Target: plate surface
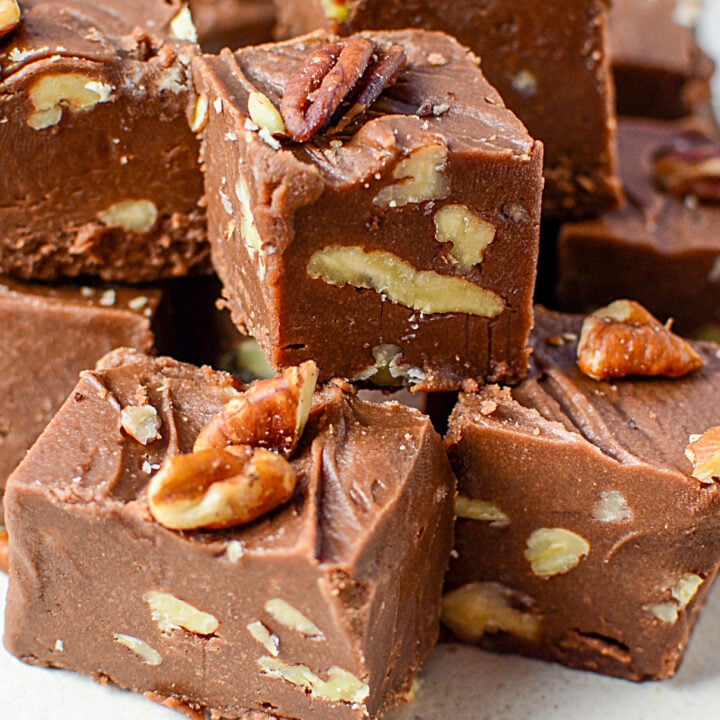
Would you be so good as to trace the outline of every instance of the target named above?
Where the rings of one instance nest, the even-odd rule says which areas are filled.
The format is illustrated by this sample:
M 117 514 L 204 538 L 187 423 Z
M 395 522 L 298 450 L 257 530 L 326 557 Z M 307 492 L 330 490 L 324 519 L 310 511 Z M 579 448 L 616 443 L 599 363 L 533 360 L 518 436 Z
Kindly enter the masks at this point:
M 680 670 L 673 680 L 639 685 L 512 656 L 495 656 L 474 648 L 451 645 L 440 646 L 431 657 L 422 675 L 420 690 L 415 701 L 390 713 L 385 720 L 607 720 L 614 717 L 623 720 L 720 720 L 720 586 L 715 588 L 701 617 Z M 0 649 L 0 719 L 12 720 L 176 720 L 182 716 L 131 693 L 99 685 L 87 678 L 66 671 L 44 670 L 27 666 Z M 706 10 L 701 28 L 701 40 L 720 62 L 720 0 L 706 0 Z M 0 572 L 0 632 L 8 579 Z M 715 112 L 720 118 L 720 72 L 715 79 Z

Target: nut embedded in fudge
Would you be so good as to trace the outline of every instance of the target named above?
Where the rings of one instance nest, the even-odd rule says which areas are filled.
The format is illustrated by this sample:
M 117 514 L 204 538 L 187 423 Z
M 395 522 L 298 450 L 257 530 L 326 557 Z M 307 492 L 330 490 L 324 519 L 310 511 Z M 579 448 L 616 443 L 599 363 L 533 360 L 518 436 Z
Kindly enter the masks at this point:
M 633 680 L 669 677 L 677 667 L 720 561 L 720 489 L 716 481 L 720 457 L 716 435 L 720 419 L 720 363 L 717 345 L 701 342 L 694 346 L 706 365 L 678 379 L 628 378 L 604 382 L 587 378 L 576 366 L 576 348 L 583 318 L 538 310 L 533 343 L 534 363 L 527 381 L 513 389 L 488 386 L 475 395 L 463 394 L 451 418 L 447 446 L 458 477 L 459 491 L 456 552 L 447 581 L 443 618 L 458 637 L 496 650 L 512 651 Z
M 209 268 L 204 211 L 196 206 L 203 193 L 202 177 L 197 165 L 198 143 L 187 122 L 196 104 L 188 65 L 198 50 L 189 11 L 177 0 L 106 0 L 90 3 L 67 0 L 23 0 L 21 21 L 14 31 L 0 38 L 0 146 L 4 148 L 0 162 L 0 228 L 0 272 L 27 279 L 49 279 L 92 274 L 110 281 L 131 282 L 146 281 Z
M 635 0 L 614 0 L 608 23 L 609 48 L 616 88 L 618 112 L 623 115 L 675 119 L 691 114 L 711 98 L 710 82 L 713 72 L 713 62 L 699 47 L 695 38 L 694 27 L 703 3 L 662 0 L 639 2 Z
M 94 372 L 84 372 L 76 389 L 11 478 L 6 499 L 11 561 L 5 644 L 12 653 L 32 664 L 74 669 L 170 703 L 208 709 L 216 717 L 375 718 L 403 695 L 437 638 L 441 584 L 451 548 L 455 482 L 441 440 L 424 415 L 395 403 L 381 405 L 359 401 L 348 386 L 334 383 L 317 393 L 304 432 L 290 461 L 298 480 L 292 500 L 249 525 L 218 531 L 173 532 L 154 520 L 149 511 L 147 497 L 149 478 L 164 461 L 190 451 L 199 434 L 229 401 L 241 396 L 232 377 L 224 373 L 121 350 L 105 358 Z M 141 445 L 129 432 L 121 411 L 130 406 L 154 408 L 157 439 Z
M 127 346 L 148 352 L 153 344 L 153 320 L 160 298 L 160 291 L 147 288 L 52 286 L 16 282 L 6 278 L 0 278 L 0 435 L 0 524 L 2 524 L 2 495 L 6 479 L 62 404 L 76 383 L 79 372 L 94 367 L 98 359 L 116 347 Z
M 418 390 L 456 390 L 466 378 L 518 382 L 526 373 L 539 233 L 542 150 L 482 76 L 475 57 L 445 34 L 411 31 L 361 34 L 343 41 L 322 32 L 284 43 L 197 59 L 193 67 L 198 89 L 208 108 L 203 143 L 209 226 L 214 262 L 235 321 L 257 339 L 272 365 L 281 368 L 314 358 L 324 379 L 339 376 L 382 384 L 411 384 Z M 306 110 L 308 125 L 322 125 L 296 92 L 306 59 L 314 52 L 324 64 L 345 47 L 351 57 L 358 46 L 374 46 L 365 66 L 358 68 L 363 92 L 389 79 L 383 60 L 402 48 L 408 63 L 370 109 L 339 130 L 358 108 L 339 108 L 340 120 L 322 106 L 330 125 L 301 144 L 272 136 L 282 126 L 277 109 L 290 79 L 296 112 Z
M 619 124 L 619 149 L 622 177 L 627 199 L 623 208 L 591 221 L 564 224 L 558 242 L 558 303 L 563 310 L 583 312 L 624 297 L 639 301 L 662 320 L 673 317 L 675 329 L 682 334 L 701 336 L 715 330 L 720 322 L 720 233 L 720 176 L 717 165 L 720 155 L 720 140 L 699 121 L 673 123 L 657 121 L 622 119 Z
M 544 143 L 546 186 L 544 197 L 545 216 L 566 217 L 592 216 L 617 206 L 620 194 L 615 165 L 614 113 L 612 81 L 606 45 L 606 22 L 610 3 L 605 0 L 557 0 L 541 3 L 525 0 L 456 1 L 439 4 L 434 0 L 407 2 L 403 0 L 275 0 L 278 18 L 277 36 L 288 37 L 322 28 L 344 35 L 364 30 L 413 27 L 448 32 L 482 58 L 482 70 L 510 108 L 524 121 L 530 133 Z M 434 59 L 442 66 L 444 54 L 439 50 Z

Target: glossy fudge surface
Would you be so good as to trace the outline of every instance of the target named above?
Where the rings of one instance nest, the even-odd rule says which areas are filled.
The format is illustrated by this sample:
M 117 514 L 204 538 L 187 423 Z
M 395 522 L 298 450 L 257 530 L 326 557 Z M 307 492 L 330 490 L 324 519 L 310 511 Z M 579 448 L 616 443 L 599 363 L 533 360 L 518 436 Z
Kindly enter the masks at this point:
M 147 351 L 153 346 L 153 317 L 161 296 L 157 290 L 110 287 L 44 286 L 0 278 L 0 417 L 0 525 L 2 517 L 2 491 L 8 476 L 71 392 L 81 371 L 94 367 L 98 359 L 116 347 L 128 346 Z
M 166 704 L 210 712 L 213 718 L 375 718 L 409 689 L 412 677 L 437 638 L 441 584 L 452 542 L 454 480 L 441 442 L 425 415 L 395 403 L 380 405 L 359 401 L 347 385 L 332 384 L 316 394 L 307 427 L 291 461 L 299 479 L 290 503 L 251 524 L 223 531 L 172 532 L 151 519 L 146 498 L 148 478 L 166 457 L 189 451 L 198 433 L 226 401 L 237 396 L 236 381 L 227 374 L 121 350 L 105 358 L 94 372 L 84 373 L 77 388 L 9 482 L 6 518 L 10 535 L 10 594 L 7 605 L 5 647 L 27 663 L 67 668 L 144 693 Z M 121 409 L 146 403 L 156 408 L 160 439 L 143 446 L 121 429 Z M 183 601 L 183 618 L 168 595 Z
M 558 242 L 558 303 L 563 310 L 583 311 L 626 297 L 639 301 L 664 322 L 667 318 L 674 317 L 676 330 L 682 334 L 703 334 L 720 323 L 720 277 L 717 260 L 720 255 L 720 206 L 716 203 L 702 202 L 693 197 L 676 196 L 659 188 L 653 174 L 653 160 L 657 154 L 669 148 L 688 150 L 704 144 L 713 137 L 692 120 L 689 124 L 627 119 L 620 122 L 619 143 L 622 176 L 627 200 L 623 208 L 591 221 L 563 225 Z
M 213 260 L 235 321 L 257 339 L 272 364 L 285 367 L 309 358 L 316 359 L 322 378 L 337 376 L 376 382 L 412 384 L 418 390 L 454 389 L 466 378 L 518 381 L 527 370 L 527 336 L 532 322 L 531 298 L 536 269 L 540 210 L 542 150 L 479 72 L 476 59 L 447 35 L 417 31 L 367 34 L 382 46 L 402 45 L 408 61 L 396 84 L 384 92 L 372 108 L 341 133 L 323 132 L 304 143 L 268 141 L 248 123 L 248 95 L 259 91 L 277 105 L 290 76 L 300 69 L 307 55 L 337 38 L 321 33 L 283 43 L 198 59 L 193 67 L 199 92 L 207 97 L 209 110 L 203 148 Z M 447 213 L 461 214 L 460 227 L 469 227 L 466 242 L 476 254 L 468 263 L 457 250 L 462 238 L 440 229 Z
M 720 363 L 717 345 L 702 342 L 695 346 L 705 362 L 703 369 L 679 379 L 626 378 L 612 382 L 597 382 L 579 372 L 574 355 L 583 318 L 539 310 L 534 335 L 534 364 L 528 380 L 511 390 L 488 385 L 476 395 L 463 394 L 451 418 L 447 446 L 460 483 L 456 551 L 447 582 L 444 615 L 460 634 L 492 649 L 517 652 L 632 680 L 664 678 L 674 674 L 719 563 L 720 495 L 717 483 L 704 484 L 691 475 L 694 469 L 684 453 L 690 437 L 720 424 Z M 463 498 L 476 500 L 474 520 L 472 503 L 462 508 Z
M 216 53 L 225 47 L 232 49 L 271 41 L 275 12 L 271 0 L 190 0 L 189 4 L 203 51 Z
M 187 122 L 196 102 L 188 65 L 198 50 L 188 12 L 177 0 L 101 0 L 91 3 L 78 0 L 23 0 L 20 26 L 0 39 L 0 182 L 1 272 L 25 279 L 50 279 L 91 274 L 110 281 L 135 282 L 185 274 L 192 270 L 207 269 L 208 259 L 204 213 L 197 205 L 202 193 L 202 177 L 197 166 L 198 143 Z
M 609 35 L 610 53 L 616 86 L 618 112 L 623 115 L 652 117 L 662 119 L 676 119 L 690 114 L 710 98 L 710 79 L 713 73 L 713 62 L 699 47 L 695 37 L 694 28 L 702 3 L 682 2 L 675 0 L 615 0 L 609 16 Z
M 439 4 L 433 0 L 276 0 L 279 35 L 285 37 L 324 27 L 343 34 L 364 30 L 414 27 L 447 32 L 472 49 L 482 60 L 482 70 L 510 108 L 522 119 L 531 134 L 545 144 L 545 171 L 547 185 L 544 196 L 545 216 L 564 217 L 593 215 L 618 205 L 620 191 L 615 173 L 614 98 L 606 40 L 608 3 L 603 0 L 558 0 L 542 3 L 512 0 L 463 0 Z

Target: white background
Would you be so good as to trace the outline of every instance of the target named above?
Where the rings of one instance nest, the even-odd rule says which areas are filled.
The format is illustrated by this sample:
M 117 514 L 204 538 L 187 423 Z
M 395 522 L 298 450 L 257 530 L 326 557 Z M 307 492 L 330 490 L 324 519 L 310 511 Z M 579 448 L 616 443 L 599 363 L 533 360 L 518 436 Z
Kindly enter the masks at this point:
M 394 710 L 385 720 L 587 720 L 720 720 L 720 587 L 716 587 L 700 620 L 680 671 L 673 680 L 639 685 L 517 657 L 491 655 L 470 647 L 440 646 L 431 658 L 423 674 L 421 688 L 415 703 Z M 131 693 L 98 685 L 86 678 L 66 671 L 43 670 L 26 666 L 0 649 L 0 720 L 177 720 L 181 716 Z M 704 44 L 720 58 L 720 0 L 706 0 L 707 8 L 701 33 Z M 716 107 L 720 117 L 720 78 L 716 77 Z M 0 599 L 5 597 L 7 580 L 0 572 Z M 4 610 L 4 600 L 0 600 L 0 617 Z

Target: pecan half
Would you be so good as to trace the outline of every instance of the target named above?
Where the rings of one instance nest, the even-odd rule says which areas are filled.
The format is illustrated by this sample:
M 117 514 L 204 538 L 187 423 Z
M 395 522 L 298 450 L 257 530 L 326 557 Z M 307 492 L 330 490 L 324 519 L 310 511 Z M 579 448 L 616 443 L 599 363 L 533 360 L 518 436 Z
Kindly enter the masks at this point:
M 348 41 L 329 44 L 311 53 L 300 70 L 288 79 L 280 108 L 289 136 L 299 142 L 305 142 L 330 123 L 342 121 L 344 127 L 368 108 L 391 83 L 395 81 L 406 60 L 404 51 L 398 46 L 392 46 L 388 51 L 384 51 L 372 41 L 363 37 L 355 37 Z M 351 103 L 349 111 L 340 113 L 343 103 Z
M 393 45 L 386 51 L 378 49 L 373 56 L 373 60 L 367 69 L 357 86 L 350 107 L 335 124 L 335 131 L 339 132 L 343 130 L 357 117 L 364 113 L 378 98 L 385 89 L 395 82 L 400 72 L 405 66 L 407 59 L 403 48 L 397 45 Z
M 653 175 L 658 186 L 669 193 L 682 197 L 693 196 L 705 203 L 720 203 L 720 142 L 708 142 L 702 144 L 683 148 L 666 148 L 656 153 L 653 162 Z
M 0 38 L 14 30 L 20 24 L 21 16 L 21 10 L 16 0 L 0 0 Z
M 299 366 L 288 368 L 279 376 L 257 382 L 244 393 L 226 403 L 220 413 L 213 418 L 201 432 L 195 442 L 194 451 L 225 447 L 229 445 L 248 445 L 267 448 L 289 456 L 294 449 L 307 421 L 317 377 L 317 369 L 314 361 L 307 361 Z
M 702 367 L 703 361 L 689 344 L 670 330 L 671 320 L 664 326 L 640 304 L 629 300 L 618 300 L 588 316 L 584 322 L 577 350 L 577 361 L 581 371 L 593 379 L 602 380 L 633 375 L 679 377 Z
M 176 530 L 221 529 L 248 523 L 276 508 L 290 499 L 296 484 L 295 470 L 284 457 L 268 450 L 243 446 L 234 446 L 229 448 L 205 450 L 167 459 L 152 479 L 148 488 L 148 503 L 152 516 L 163 526 Z

